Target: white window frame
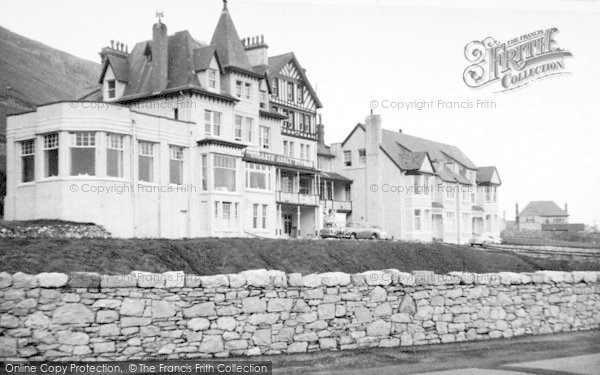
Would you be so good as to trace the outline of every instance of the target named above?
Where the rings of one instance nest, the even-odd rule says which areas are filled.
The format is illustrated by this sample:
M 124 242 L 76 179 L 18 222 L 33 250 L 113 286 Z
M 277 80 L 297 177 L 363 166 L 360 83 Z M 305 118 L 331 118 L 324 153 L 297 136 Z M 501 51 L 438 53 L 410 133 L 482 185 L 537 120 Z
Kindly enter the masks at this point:
M 266 126 L 261 125 L 259 128 L 259 139 L 260 145 L 259 143 L 260 148 L 267 149 L 271 148 L 270 147 L 270 128 Z
M 352 154 L 351 150 L 345 150 L 343 151 L 344 163 L 344 167 L 352 167 Z
M 175 185 L 182 185 L 184 182 L 184 172 L 185 152 L 185 148 L 180 146 L 174 145 L 169 145 L 169 183 Z M 172 172 L 173 165 L 177 165 L 179 170 L 178 177 L 177 181 L 173 181 L 173 170 Z
M 138 153 L 137 157 L 138 169 L 138 181 L 148 183 L 154 183 L 156 178 L 155 173 L 155 157 L 154 153 L 155 149 L 155 143 L 139 140 L 138 143 Z M 145 158 L 149 158 L 149 164 L 150 168 L 148 177 L 149 181 L 141 179 L 140 158 Z
M 206 109 L 204 118 L 205 128 L 205 135 L 209 135 L 220 136 L 221 132 L 222 113 L 220 112 Z
M 107 139 L 106 150 L 107 148 L 106 163 L 106 175 L 109 177 L 120 178 L 124 178 L 124 136 L 119 134 L 114 134 L 108 133 L 106 139 Z M 117 174 L 116 176 L 109 174 L 109 156 L 111 150 L 117 153 Z
M 35 139 L 25 140 L 20 142 L 21 155 L 21 180 L 20 178 L 21 183 L 26 183 L 35 181 Z M 32 174 L 31 179 L 27 179 L 25 171 L 26 159 L 31 161 L 31 170 Z
M 96 154 L 96 132 L 90 131 L 78 131 L 69 133 L 70 139 L 70 176 L 95 176 L 96 174 L 97 161 Z M 79 174 L 74 174 L 73 167 L 73 162 L 74 158 L 73 151 L 75 149 L 93 149 L 92 158 L 93 170 L 88 173 L 83 175 Z

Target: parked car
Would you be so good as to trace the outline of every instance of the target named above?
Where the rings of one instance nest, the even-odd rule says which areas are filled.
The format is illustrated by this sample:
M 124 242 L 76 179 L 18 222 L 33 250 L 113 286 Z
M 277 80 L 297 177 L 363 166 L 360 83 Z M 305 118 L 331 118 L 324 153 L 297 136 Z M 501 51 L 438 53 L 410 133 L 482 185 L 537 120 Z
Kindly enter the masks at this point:
M 351 222 L 346 225 L 340 233 L 340 238 L 359 239 L 371 239 L 375 240 L 380 239 L 385 239 L 389 236 L 380 228 L 372 225 L 368 223 L 360 222 Z
M 499 244 L 503 243 L 499 235 L 494 234 L 492 233 L 486 232 L 480 234 L 474 233 L 472 237 L 469 241 L 469 246 L 473 246 L 477 245 L 482 246 L 489 244 Z
M 330 223 L 325 223 L 323 228 L 319 231 L 319 236 L 324 239 L 329 238 L 340 238 L 340 235 L 343 230 L 344 227 L 334 222 L 328 222 Z
M 373 226 L 373 227 L 377 234 L 379 240 L 393 240 L 393 236 L 391 236 L 381 228 L 377 226 Z

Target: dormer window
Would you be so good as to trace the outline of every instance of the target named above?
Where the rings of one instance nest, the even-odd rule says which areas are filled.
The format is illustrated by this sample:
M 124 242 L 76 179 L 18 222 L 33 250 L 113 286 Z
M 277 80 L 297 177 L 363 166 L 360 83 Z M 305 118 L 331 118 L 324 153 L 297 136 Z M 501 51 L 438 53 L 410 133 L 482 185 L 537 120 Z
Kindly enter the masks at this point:
M 207 71 L 208 83 L 208 87 L 214 89 L 216 88 L 216 82 L 217 84 L 216 77 L 216 70 L 214 69 L 208 69 Z
M 116 97 L 116 81 L 114 80 L 108 80 L 107 83 L 107 88 L 108 98 L 111 99 Z

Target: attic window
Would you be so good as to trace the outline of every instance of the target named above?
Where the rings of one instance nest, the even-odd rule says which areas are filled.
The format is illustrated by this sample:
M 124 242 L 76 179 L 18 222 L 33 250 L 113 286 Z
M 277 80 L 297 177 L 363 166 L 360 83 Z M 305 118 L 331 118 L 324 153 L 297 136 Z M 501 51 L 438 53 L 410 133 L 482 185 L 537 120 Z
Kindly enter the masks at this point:
M 115 80 L 109 80 L 107 81 L 108 91 L 108 98 L 115 98 L 116 94 L 116 85 Z
M 152 52 L 149 44 L 147 44 L 145 49 L 144 54 L 145 57 L 147 62 L 151 62 L 152 60 Z

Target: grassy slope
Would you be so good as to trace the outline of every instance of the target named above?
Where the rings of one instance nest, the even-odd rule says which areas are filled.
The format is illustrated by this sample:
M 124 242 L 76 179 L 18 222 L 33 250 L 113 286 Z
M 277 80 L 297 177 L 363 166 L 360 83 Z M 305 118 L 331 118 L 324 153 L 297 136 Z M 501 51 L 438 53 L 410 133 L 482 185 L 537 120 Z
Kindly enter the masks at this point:
M 263 268 L 304 273 L 334 271 L 359 272 L 374 269 L 396 268 L 403 271 L 422 270 L 432 270 L 438 273 L 454 271 L 465 271 L 481 273 L 503 271 L 528 272 L 543 269 L 568 270 L 600 270 L 600 263 L 582 263 L 562 261 L 552 261 L 508 254 L 491 253 L 462 246 L 392 242 L 309 240 L 300 241 L 249 239 L 207 239 L 187 240 L 76 240 L 52 239 L 0 240 L 0 271 L 36 273 L 54 271 L 66 272 L 89 271 L 110 274 L 128 273 L 133 270 L 160 272 L 178 270 L 201 275 L 238 272 L 247 269 Z

